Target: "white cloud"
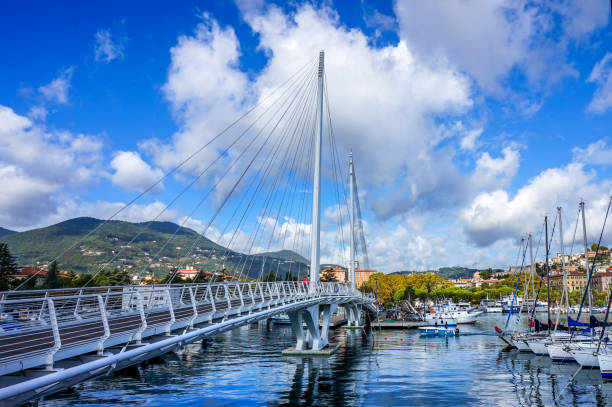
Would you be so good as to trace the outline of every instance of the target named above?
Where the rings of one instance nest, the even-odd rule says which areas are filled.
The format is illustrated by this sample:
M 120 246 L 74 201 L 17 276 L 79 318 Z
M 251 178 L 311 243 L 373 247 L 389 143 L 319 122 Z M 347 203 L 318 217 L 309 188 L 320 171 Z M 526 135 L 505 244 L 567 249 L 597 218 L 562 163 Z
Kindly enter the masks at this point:
M 612 52 L 608 52 L 594 67 L 587 81 L 591 83 L 595 83 L 597 87 L 593 97 L 586 110 L 595 113 L 603 113 L 612 107 Z
M 519 152 L 511 147 L 507 147 L 502 150 L 503 157 L 498 158 L 494 158 L 487 152 L 482 153 L 476 164 L 476 168 L 472 177 L 472 181 L 473 185 L 482 188 L 501 187 L 507 185 L 510 180 L 514 177 L 519 167 L 519 162 L 520 156 Z
M 610 15 L 605 2 L 596 0 L 580 2 L 570 1 L 531 2 L 527 0 L 454 0 L 442 2 L 425 1 L 419 2 L 401 0 L 396 2 L 395 9 L 400 25 L 400 36 L 424 55 L 434 58 L 448 58 L 451 62 L 468 71 L 489 94 L 500 96 L 508 93 L 507 82 L 509 75 L 515 70 L 526 76 L 527 82 L 526 93 L 542 91 L 566 76 L 577 76 L 577 72 L 567 58 L 567 48 L 571 41 L 580 41 L 595 30 L 605 26 Z M 516 104 L 526 103 L 518 97 Z M 538 104 L 528 103 L 532 108 L 529 112 Z
M 573 156 L 573 160 L 587 165 L 608 165 L 612 164 L 612 148 L 608 148 L 607 144 L 605 140 L 599 140 L 590 144 L 584 149 L 576 147 L 572 150 Z
M 23 170 L 13 165 L 8 165 L 0 161 L 0 188 L 3 192 L 0 196 L 0 225 L 10 228 L 18 229 L 24 225 L 31 225 L 45 218 L 48 214 L 53 212 L 57 204 L 53 199 L 53 194 L 57 192 L 58 188 L 56 184 L 51 184 L 28 174 Z
M 405 42 L 380 48 L 371 47 L 369 40 L 361 31 L 340 25 L 334 12 L 326 8 L 319 10 L 305 4 L 289 17 L 273 5 L 258 12 L 247 6 L 243 11 L 246 21 L 259 36 L 260 46 L 269 57 L 265 70 L 251 79 L 239 69 L 240 45 L 231 27 L 221 27 L 208 15 L 204 15 L 193 36 L 181 36 L 171 51 L 172 60 L 167 81 L 163 89 L 173 108 L 181 129 L 168 144 L 151 139 L 140 146 L 153 155 L 155 165 L 165 169 L 171 168 L 234 120 L 257 100 L 264 97 L 283 80 L 291 76 L 299 66 L 314 59 L 320 49 L 325 48 L 329 96 L 339 152 L 354 148 L 362 188 L 390 186 L 400 174 L 410 174 L 416 195 L 411 198 L 409 205 L 426 201 L 430 194 L 446 186 L 449 181 L 458 177 L 457 170 L 447 159 L 454 154 L 453 146 L 439 152 L 435 139 L 439 129 L 435 118 L 442 116 L 454 117 L 468 114 L 473 106 L 470 81 L 443 61 L 424 63 L 413 54 Z M 184 167 L 189 173 L 197 173 L 218 156 L 218 151 L 229 144 L 229 136 L 213 144 Z M 218 176 L 236 156 L 245 143 L 239 143 L 211 171 L 210 176 Z M 399 207 L 380 212 L 386 218 L 407 208 Z M 476 132 L 467 136 L 466 147 L 478 137 Z M 461 184 L 448 193 L 463 195 Z
M 163 175 L 162 170 L 150 168 L 152 167 L 142 159 L 139 153 L 130 151 L 118 151 L 114 156 L 110 164 L 114 172 L 111 177 L 113 183 L 125 189 L 135 191 L 142 192 L 160 179 Z M 161 183 L 154 189 L 158 191 L 164 186 Z
M 581 163 L 572 163 L 564 167 L 547 169 L 531 180 L 516 192 L 513 196 L 503 189 L 499 189 L 478 195 L 469 206 L 462 211 L 462 219 L 465 223 L 465 231 L 470 239 L 480 246 L 487 246 L 501 239 L 517 237 L 526 232 L 536 232 L 542 223 L 544 214 L 554 216 L 553 212 L 556 206 L 561 206 L 572 213 L 580 198 L 585 199 L 589 207 L 590 219 L 599 221 L 605 211 L 605 205 L 612 189 L 612 183 L 608 181 L 598 182 L 595 172 L 585 170 Z M 598 233 L 597 228 L 601 226 L 592 221 L 589 231 L 589 236 L 593 237 Z
M 64 104 L 68 103 L 68 94 L 70 87 L 70 82 L 74 69 L 72 67 L 63 71 L 61 75 L 53 80 L 48 84 L 39 87 L 38 90 L 45 100 L 58 103 L 59 104 Z
M 39 120 L 44 121 L 48 115 L 48 111 L 45 107 L 41 106 L 32 106 L 28 112 L 28 117 L 34 120 Z
M 64 192 L 88 185 L 97 178 L 100 173 L 102 143 L 97 137 L 83 134 L 74 134 L 63 131 L 51 131 L 23 116 L 18 115 L 8 107 L 0 106 L 0 171 L 3 175 L 2 199 L 0 201 L 0 222 L 3 226 L 20 228 L 37 223 L 56 210 Z
M 96 62 L 103 62 L 108 63 L 115 59 L 122 59 L 124 56 L 125 43 L 126 39 L 124 38 L 113 41 L 111 33 L 109 29 L 99 29 L 95 34 L 94 54 Z

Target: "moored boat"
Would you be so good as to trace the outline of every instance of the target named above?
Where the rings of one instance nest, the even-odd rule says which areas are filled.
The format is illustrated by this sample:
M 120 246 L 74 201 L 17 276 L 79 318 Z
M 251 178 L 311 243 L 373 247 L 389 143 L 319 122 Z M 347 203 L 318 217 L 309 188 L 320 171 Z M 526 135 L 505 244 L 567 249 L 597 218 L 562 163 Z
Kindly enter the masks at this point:
M 604 353 L 599 353 L 597 356 L 601 373 L 602 378 L 607 379 L 612 379 L 612 354 Z
M 419 327 L 419 331 L 421 335 L 442 336 L 456 336 L 460 331 L 456 328 L 448 328 L 432 326 L 428 326 L 424 327 Z
M 567 344 L 566 349 L 572 356 L 576 362 L 580 364 L 584 368 L 599 368 L 599 363 L 597 355 L 598 343 L 594 342 L 592 343 L 571 343 Z
M 469 303 L 449 303 L 430 307 L 430 313 L 425 315 L 425 320 L 430 323 L 437 323 L 442 326 L 448 325 L 448 326 L 460 324 L 475 324 L 477 320 L 477 317 L 484 313 L 483 311 L 471 306 Z

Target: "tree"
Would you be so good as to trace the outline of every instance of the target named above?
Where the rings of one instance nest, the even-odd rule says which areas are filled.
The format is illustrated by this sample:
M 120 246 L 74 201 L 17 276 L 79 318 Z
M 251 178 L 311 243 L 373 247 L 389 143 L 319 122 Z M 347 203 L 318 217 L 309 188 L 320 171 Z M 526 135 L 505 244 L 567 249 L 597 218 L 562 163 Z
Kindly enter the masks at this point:
M 11 254 L 6 243 L 0 243 L 0 290 L 5 290 L 9 289 L 10 277 L 16 273 L 17 265 L 15 259 Z
M 59 272 L 59 268 L 57 262 L 53 261 L 49 266 L 45 278 L 44 282 L 44 286 L 49 289 L 55 289 L 60 287 L 60 281 L 58 276 Z
M 265 277 L 263 281 L 268 282 L 278 281 L 278 279 L 274 270 L 269 270 Z
M 103 270 L 98 273 L 94 278 L 92 285 L 99 286 L 113 286 L 126 285 L 132 282 L 130 274 L 125 270 L 121 270 L 117 268 L 113 270 Z M 167 280 L 170 275 L 165 279 Z M 172 281 L 175 282 L 176 278 Z
M 485 270 L 480 272 L 479 273 L 482 278 L 482 279 L 487 280 L 491 278 L 493 273 L 493 270 L 490 268 L 489 268 Z
M 333 271 L 331 268 L 327 268 L 329 269 L 324 270 L 320 277 L 320 281 L 325 282 L 337 282 L 338 280 Z
M 404 290 L 403 300 L 411 301 L 412 300 L 415 298 L 415 290 L 413 287 L 409 286 L 407 286 Z

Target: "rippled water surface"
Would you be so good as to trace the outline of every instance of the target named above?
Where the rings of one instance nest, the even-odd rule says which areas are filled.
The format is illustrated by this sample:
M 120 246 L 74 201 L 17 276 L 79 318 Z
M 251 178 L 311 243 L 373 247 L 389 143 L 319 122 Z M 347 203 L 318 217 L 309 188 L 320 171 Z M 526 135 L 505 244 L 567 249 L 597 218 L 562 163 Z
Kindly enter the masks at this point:
M 166 355 L 163 361 L 119 375 L 88 382 L 39 403 L 40 406 L 140 406 L 178 406 L 291 405 L 382 405 L 386 406 L 415 405 L 455 406 L 459 405 L 508 406 L 526 405 L 601 406 L 612 405 L 612 384 L 602 383 L 599 370 L 580 372 L 570 381 L 579 365 L 551 365 L 549 358 L 503 351 L 502 342 L 495 336 L 477 334 L 484 331 L 491 332 L 495 324 L 503 324 L 502 315 L 483 317 L 476 326 L 461 328 L 467 335 L 454 338 L 424 338 L 414 331 L 381 331 L 367 337 L 355 332 L 334 331 L 334 340 L 342 344 L 338 353 L 328 358 L 294 358 L 281 356 L 281 350 L 293 345 L 291 329 L 283 327 L 267 329 L 265 324 L 237 329 L 214 338 L 207 348 L 194 344 L 181 355 L 174 354 Z

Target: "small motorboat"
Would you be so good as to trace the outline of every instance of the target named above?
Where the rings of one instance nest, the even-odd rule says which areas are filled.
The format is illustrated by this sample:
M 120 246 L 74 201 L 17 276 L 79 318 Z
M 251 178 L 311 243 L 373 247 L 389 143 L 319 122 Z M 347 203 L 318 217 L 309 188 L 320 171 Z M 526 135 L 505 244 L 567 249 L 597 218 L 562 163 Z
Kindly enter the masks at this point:
M 436 336 L 455 336 L 459 334 L 459 328 L 448 328 L 432 326 L 426 326 L 424 327 L 419 327 L 419 331 L 421 335 Z

